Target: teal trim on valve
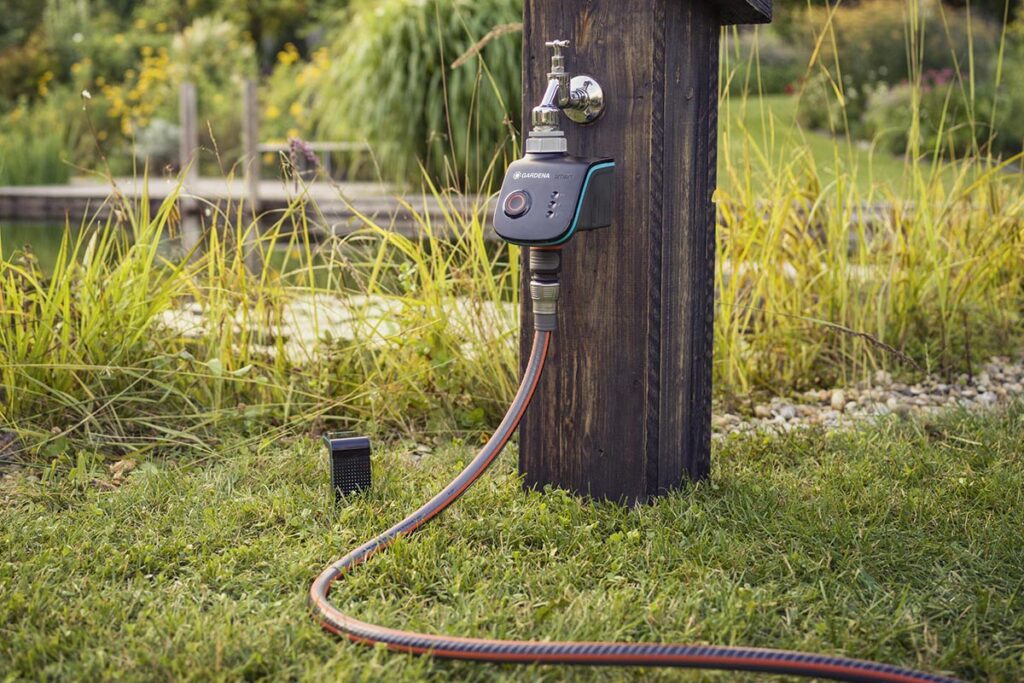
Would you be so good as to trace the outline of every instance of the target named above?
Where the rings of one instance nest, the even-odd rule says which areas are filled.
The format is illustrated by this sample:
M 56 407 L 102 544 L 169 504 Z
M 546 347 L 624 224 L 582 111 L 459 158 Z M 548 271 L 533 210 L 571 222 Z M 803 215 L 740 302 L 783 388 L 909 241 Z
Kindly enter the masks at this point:
M 537 243 L 533 246 L 555 246 L 563 244 L 573 235 L 576 230 L 582 205 L 586 194 L 587 188 L 593 174 L 599 170 L 610 168 L 614 168 L 615 162 L 603 162 L 595 165 L 588 170 L 578 201 L 573 221 L 567 233 L 560 239 L 554 241 Z

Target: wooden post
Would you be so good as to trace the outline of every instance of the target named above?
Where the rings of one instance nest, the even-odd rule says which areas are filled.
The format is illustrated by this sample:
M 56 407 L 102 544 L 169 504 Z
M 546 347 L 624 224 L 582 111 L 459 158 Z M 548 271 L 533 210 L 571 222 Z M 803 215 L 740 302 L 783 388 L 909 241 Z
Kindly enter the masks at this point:
M 520 429 L 520 467 L 528 487 L 551 484 L 596 497 L 638 503 L 689 480 L 705 479 L 709 475 L 715 209 L 711 199 L 716 181 L 719 34 L 722 24 L 770 21 L 771 0 L 561 0 L 524 0 L 523 121 L 541 97 L 550 65 L 545 40 L 569 39 L 565 68 L 572 74 L 589 74 L 601 84 L 608 104 L 602 119 L 587 127 L 563 120 L 570 153 L 585 156 L 610 156 L 616 159 L 614 220 L 610 228 L 579 234 L 563 249 L 559 327 L 542 381 Z M 526 359 L 532 333 L 524 266 L 521 356 Z
M 182 193 L 179 202 L 181 218 L 181 246 L 187 252 L 195 247 L 200 242 L 201 232 L 198 211 L 198 203 L 192 193 L 196 191 L 199 172 L 198 110 L 196 88 L 193 83 L 183 82 L 179 90 L 179 114 L 180 124 L 179 163 L 184 175 Z
M 259 127 L 258 122 L 259 112 L 256 82 L 248 78 L 243 84 L 243 143 L 244 151 L 242 160 L 245 188 L 245 199 L 252 224 L 247 227 L 245 251 L 247 265 L 252 272 L 259 272 L 262 267 L 262 255 L 259 242 L 261 234 L 259 228 L 258 218 L 260 210 L 259 195 L 259 188 L 261 161 L 259 154 Z

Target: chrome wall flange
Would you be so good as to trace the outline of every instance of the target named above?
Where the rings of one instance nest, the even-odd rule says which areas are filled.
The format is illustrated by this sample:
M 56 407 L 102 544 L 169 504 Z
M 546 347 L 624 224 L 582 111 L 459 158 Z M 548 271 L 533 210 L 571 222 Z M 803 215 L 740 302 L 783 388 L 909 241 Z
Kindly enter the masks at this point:
M 603 90 L 598 82 L 593 77 L 586 75 L 578 75 L 571 78 L 570 83 L 570 102 L 563 110 L 566 116 L 575 123 L 586 125 L 594 122 L 601 116 L 605 108 L 605 103 Z

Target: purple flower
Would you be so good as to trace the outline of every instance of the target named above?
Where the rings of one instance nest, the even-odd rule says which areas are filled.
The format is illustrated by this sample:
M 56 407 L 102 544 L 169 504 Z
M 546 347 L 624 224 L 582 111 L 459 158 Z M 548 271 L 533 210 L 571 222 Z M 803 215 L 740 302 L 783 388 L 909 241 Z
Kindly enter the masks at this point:
M 318 158 L 315 152 L 309 144 L 301 139 L 297 138 L 289 138 L 290 155 L 294 163 L 300 153 L 308 165 L 314 168 L 318 167 L 319 163 Z

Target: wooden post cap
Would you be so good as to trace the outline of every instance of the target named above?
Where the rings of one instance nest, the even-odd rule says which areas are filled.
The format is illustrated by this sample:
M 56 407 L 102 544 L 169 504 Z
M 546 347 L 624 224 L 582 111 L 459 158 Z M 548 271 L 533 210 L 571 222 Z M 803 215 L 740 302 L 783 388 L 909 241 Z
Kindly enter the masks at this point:
M 724 25 L 769 23 L 772 18 L 772 0 L 709 0 L 710 5 L 718 6 L 720 22 Z

